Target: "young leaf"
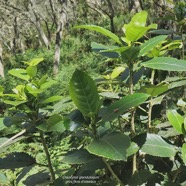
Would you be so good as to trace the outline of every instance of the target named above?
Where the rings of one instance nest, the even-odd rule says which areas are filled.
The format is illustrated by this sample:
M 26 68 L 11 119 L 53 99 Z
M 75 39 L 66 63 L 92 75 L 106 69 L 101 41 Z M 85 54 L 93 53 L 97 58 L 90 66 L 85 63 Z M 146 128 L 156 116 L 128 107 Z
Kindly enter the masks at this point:
M 163 140 L 161 136 L 154 134 L 147 134 L 146 142 L 144 144 L 141 149 L 141 151 L 145 152 L 145 153 L 153 156 L 162 157 L 174 157 L 177 151 L 176 152 L 176 147 L 167 143 L 165 140 Z
M 98 156 L 107 158 L 113 160 L 121 160 L 126 161 L 127 159 L 127 149 L 129 148 L 130 144 L 130 140 L 128 136 L 121 133 L 116 132 L 106 135 L 99 139 L 94 140 L 87 146 L 87 150 L 92 154 L 94 154 Z
M 29 63 L 30 66 L 36 66 L 45 59 L 43 58 L 36 58 L 32 59 Z
M 142 66 L 154 69 L 170 71 L 186 71 L 186 60 L 179 60 L 175 58 L 165 57 L 157 57 L 155 58 L 154 58 L 146 62 L 141 63 L 142 65 Z
M 82 28 L 87 29 L 98 32 L 110 38 L 116 42 L 121 45 L 122 44 L 118 36 L 113 33 L 110 31 L 102 27 L 94 25 L 81 25 L 79 26 L 75 26 L 75 28 Z
M 102 120 L 106 122 L 112 120 L 116 118 L 125 112 L 129 109 L 133 107 L 135 107 L 145 102 L 149 96 L 148 94 L 138 93 L 134 93 L 134 94 L 126 96 L 112 104 L 111 106 L 107 108 L 105 112 L 104 112 L 102 116 Z
M 167 84 L 161 84 L 157 85 L 152 85 L 144 87 L 141 88 L 140 92 L 148 94 L 152 96 L 153 97 L 157 96 L 167 91 L 168 90 L 168 86 L 170 85 Z
M 91 117 L 92 116 L 97 114 L 100 107 L 100 104 L 99 95 L 97 91 L 97 88 L 92 78 L 87 75 L 86 73 L 82 72 L 83 71 L 76 70 L 73 75 L 70 81 L 70 87 L 69 92 L 70 90 L 70 95 L 73 101 L 78 108 L 83 114 L 83 115 Z
M 139 57 L 145 55 L 147 53 L 163 41 L 168 37 L 165 35 L 161 35 L 163 36 L 157 36 L 151 39 L 150 39 L 141 45 L 140 48 L 141 49 L 139 55 Z
M 178 133 L 182 134 L 182 123 L 183 125 L 184 121 L 183 115 L 182 117 L 179 113 L 178 114 L 176 110 L 168 110 L 167 112 L 167 116 L 170 123 Z
M 123 67 L 116 67 L 111 74 L 110 78 L 111 76 L 111 79 L 114 79 L 120 75 L 120 73 L 124 71 L 126 69 Z
M 42 101 L 42 103 L 50 103 L 58 101 L 62 99 L 62 96 L 52 96 Z
M 35 66 L 28 66 L 26 69 L 27 74 L 31 77 L 35 77 L 37 73 L 37 67 Z

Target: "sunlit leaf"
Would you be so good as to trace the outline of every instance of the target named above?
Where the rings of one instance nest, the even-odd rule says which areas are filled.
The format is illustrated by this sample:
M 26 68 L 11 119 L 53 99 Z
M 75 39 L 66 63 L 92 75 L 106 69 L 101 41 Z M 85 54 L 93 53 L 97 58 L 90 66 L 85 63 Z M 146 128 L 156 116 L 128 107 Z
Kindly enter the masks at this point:
M 110 38 L 119 44 L 121 44 L 121 42 L 118 36 L 113 33 L 110 31 L 102 27 L 94 25 L 81 25 L 79 26 L 75 26 L 75 28 L 82 28 L 87 29 L 98 32 Z
M 58 101 L 62 99 L 62 96 L 52 96 L 42 101 L 42 103 L 49 103 Z
M 117 77 L 122 73 L 120 72 L 122 72 L 126 69 L 123 67 L 116 67 L 111 74 L 110 78 L 111 76 L 111 79 L 113 79 Z
M 146 62 L 141 63 L 142 65 L 142 66 L 154 69 L 170 71 L 186 71 L 186 60 L 179 60 L 175 58 L 167 57 L 156 57 Z
M 185 165 L 186 163 L 186 144 L 185 142 L 182 146 L 182 158 Z
M 161 36 L 157 36 L 151 39 L 150 39 L 144 43 L 140 46 L 140 51 L 139 56 L 142 56 L 149 52 L 151 50 L 167 38 L 168 37 L 163 35 Z
M 184 117 L 179 114 L 176 110 L 168 110 L 167 112 L 167 116 L 170 123 L 175 129 L 175 130 L 181 134 L 182 134 L 182 125 L 184 122 Z
M 25 69 L 11 69 L 13 70 L 9 70 L 8 73 L 14 76 L 23 80 L 24 80 L 28 81 L 30 78 L 30 77 L 27 73 Z
M 163 139 L 161 136 L 154 134 L 147 134 L 146 142 L 144 144 L 141 149 L 141 151 L 145 152 L 145 153 L 153 156 L 162 157 L 174 157 L 177 151 L 175 146 L 172 145 L 168 143 L 164 140 Z

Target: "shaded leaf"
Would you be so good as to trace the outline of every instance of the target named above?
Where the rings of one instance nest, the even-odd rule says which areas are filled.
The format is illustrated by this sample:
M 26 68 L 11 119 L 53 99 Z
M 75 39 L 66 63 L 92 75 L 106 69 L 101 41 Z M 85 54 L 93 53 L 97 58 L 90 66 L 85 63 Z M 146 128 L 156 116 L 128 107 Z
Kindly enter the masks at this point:
M 130 144 L 130 140 L 128 136 L 121 133 L 114 132 L 114 133 L 106 135 L 99 139 L 94 140 L 87 146 L 87 150 L 91 153 L 101 157 L 104 157 L 113 160 L 121 160 L 126 161 L 127 159 L 127 149 L 129 148 Z
M 50 177 L 48 172 L 41 171 L 37 173 L 32 175 L 28 176 L 25 181 L 22 182 L 27 186 L 31 186 L 42 185 L 44 184 L 45 185 L 49 185 L 50 181 Z
M 35 159 L 26 153 L 20 152 L 22 153 L 15 152 L 11 154 L 9 154 L 5 157 L 4 158 L 0 158 L 0 169 L 12 169 L 24 167 L 29 166 L 33 164 L 35 164 Z
M 91 161 L 96 158 L 94 155 L 90 154 L 87 150 L 81 149 L 79 150 L 75 150 L 71 152 L 69 152 L 64 156 L 63 157 L 62 162 L 64 162 L 70 164 L 83 164 L 88 162 Z
M 145 153 L 153 156 L 162 157 L 171 157 L 175 156 L 175 155 L 177 151 L 176 152 L 176 147 L 167 143 L 161 136 L 154 134 L 147 134 L 147 136 L 145 144 L 142 146 L 141 151 L 145 152 Z
M 136 171 L 135 173 L 130 180 L 129 183 L 130 186 L 137 186 L 142 185 L 147 182 L 151 175 L 150 171 L 146 170 L 139 170 L 141 171 Z
M 152 34 L 163 35 L 167 35 L 172 34 L 175 32 L 172 30 L 159 29 L 157 30 L 153 30 L 148 32 Z
M 103 121 L 108 121 L 112 120 L 116 118 L 133 107 L 135 107 L 145 102 L 149 96 L 148 94 L 139 93 L 135 93 L 131 95 L 128 95 L 117 101 L 107 108 L 105 112 L 103 113 L 102 118 Z
M 109 58 L 118 58 L 119 56 L 119 55 L 116 51 L 107 51 L 111 49 L 112 50 L 112 49 L 117 47 L 113 46 L 108 46 L 110 47 L 94 42 L 92 42 L 91 45 L 92 51 L 97 52 L 100 54 Z

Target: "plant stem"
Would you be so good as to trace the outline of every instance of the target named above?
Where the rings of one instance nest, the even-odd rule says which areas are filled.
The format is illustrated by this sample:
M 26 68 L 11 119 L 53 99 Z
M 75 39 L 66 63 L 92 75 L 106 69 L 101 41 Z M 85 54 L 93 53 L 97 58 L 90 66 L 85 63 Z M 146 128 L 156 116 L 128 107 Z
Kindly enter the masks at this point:
M 152 101 L 152 96 L 150 99 L 148 113 L 148 118 L 147 131 L 149 132 L 151 128 L 152 116 L 152 110 L 153 106 Z M 155 70 L 152 70 L 150 82 L 152 86 L 154 83 Z
M 43 145 L 47 160 L 48 164 L 48 166 L 51 176 L 51 178 L 52 184 L 55 180 L 55 175 L 51 161 L 50 154 L 49 155 L 48 146 L 47 148 L 46 142 L 44 137 L 44 133 L 41 131 L 39 131 L 40 133 L 41 140 Z
M 122 182 L 115 173 L 112 169 L 108 162 L 107 162 L 105 158 L 102 158 L 103 161 L 112 175 L 117 182 L 122 186 L 124 186 L 124 184 Z
M 134 88 L 133 81 L 133 66 L 131 66 L 129 75 L 130 75 L 129 78 L 129 93 L 130 95 L 134 93 L 133 86 Z M 132 138 L 136 135 L 135 128 L 135 110 L 136 109 L 132 110 L 131 115 L 131 128 Z M 136 160 L 137 162 L 136 152 L 133 156 L 132 163 L 132 174 L 134 174 L 137 170 L 137 165 Z

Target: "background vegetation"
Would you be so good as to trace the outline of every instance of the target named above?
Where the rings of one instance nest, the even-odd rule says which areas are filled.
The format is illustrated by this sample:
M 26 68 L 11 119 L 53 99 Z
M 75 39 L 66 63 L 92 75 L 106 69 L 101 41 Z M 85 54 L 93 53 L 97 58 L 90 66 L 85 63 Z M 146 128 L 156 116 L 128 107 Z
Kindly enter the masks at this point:
M 186 2 L 174 0 L 144 0 L 134 1 L 128 0 L 120 1 L 100 0 L 96 1 L 82 0 L 44 0 L 12 0 L 0 2 L 0 10 L 1 14 L 0 23 L 0 73 L 1 77 L 0 98 L 0 135 L 0 185 L 98 185 L 184 185 L 186 181 L 185 176 L 186 172 L 185 113 L 185 82 L 186 62 L 185 58 Z

